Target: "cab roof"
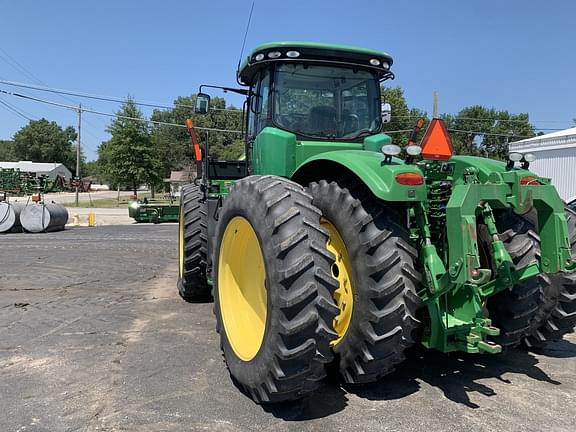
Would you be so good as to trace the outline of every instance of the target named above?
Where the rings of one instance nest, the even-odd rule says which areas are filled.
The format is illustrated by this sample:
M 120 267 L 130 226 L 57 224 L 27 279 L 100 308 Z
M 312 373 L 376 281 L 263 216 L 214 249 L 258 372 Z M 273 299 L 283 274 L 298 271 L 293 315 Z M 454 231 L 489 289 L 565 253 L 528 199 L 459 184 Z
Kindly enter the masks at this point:
M 381 78 L 390 78 L 394 75 L 389 71 L 394 59 L 386 52 L 352 46 L 300 41 L 285 41 L 283 42 L 270 42 L 257 46 L 244 61 L 238 70 L 238 81 L 245 85 L 251 85 L 257 72 L 272 62 L 303 62 L 330 63 L 336 65 L 360 66 L 377 72 Z M 274 57 L 269 57 L 272 52 Z M 379 64 L 374 64 L 377 59 Z M 299 54 L 294 57 L 294 53 Z

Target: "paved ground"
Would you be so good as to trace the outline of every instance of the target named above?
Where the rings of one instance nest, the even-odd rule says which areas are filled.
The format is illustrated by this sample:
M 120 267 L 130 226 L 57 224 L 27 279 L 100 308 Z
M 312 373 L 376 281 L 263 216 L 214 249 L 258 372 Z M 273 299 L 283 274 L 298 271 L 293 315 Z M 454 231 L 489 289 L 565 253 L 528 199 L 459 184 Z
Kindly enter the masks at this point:
M 176 261 L 176 225 L 134 225 L 74 229 L 58 233 L 34 235 L 18 234 L 0 236 L 0 431 L 309 431 L 464 431 L 573 431 L 576 420 L 576 337 L 551 345 L 539 355 L 518 350 L 502 356 L 447 356 L 433 353 L 415 354 L 394 374 L 373 385 L 356 388 L 343 388 L 333 381 L 302 402 L 273 407 L 256 406 L 233 386 L 221 358 L 210 304 L 188 304 L 180 300 L 175 289 Z
M 88 226 L 88 212 L 94 212 L 95 216 L 96 226 L 111 225 L 123 225 L 136 224 L 135 220 L 128 215 L 128 208 L 126 206 L 122 208 L 80 208 L 68 207 L 69 218 L 68 223 L 73 224 L 74 216 L 78 215 L 80 223 L 80 226 Z

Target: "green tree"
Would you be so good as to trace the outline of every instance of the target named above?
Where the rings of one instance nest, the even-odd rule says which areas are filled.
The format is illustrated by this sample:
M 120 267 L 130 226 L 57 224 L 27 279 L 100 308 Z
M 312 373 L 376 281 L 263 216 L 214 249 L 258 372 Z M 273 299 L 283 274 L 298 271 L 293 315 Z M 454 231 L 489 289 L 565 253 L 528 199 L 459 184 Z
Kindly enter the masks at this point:
M 144 117 L 135 104 L 133 99 L 128 97 L 107 130 L 111 135 L 111 139 L 101 144 L 98 150 L 100 174 L 108 181 L 115 185 L 128 185 L 135 193 L 140 185 L 145 184 L 151 186 L 152 190 L 162 182 L 163 176 L 163 168 L 159 152 L 154 148 L 147 123 L 142 121 Z
M 89 161 L 84 163 L 84 165 L 81 172 L 83 177 L 89 177 L 87 176 L 95 177 L 99 177 L 100 173 L 100 169 L 98 161 Z
M 77 137 L 75 129 L 70 126 L 64 129 L 55 122 L 50 122 L 44 118 L 36 121 L 31 121 L 14 135 L 13 142 L 13 147 L 14 157 L 18 160 L 29 160 L 35 162 L 57 162 L 63 164 L 74 173 L 76 164 L 76 156 L 73 144 Z
M 381 87 L 381 93 L 382 101 L 390 104 L 392 108 L 391 119 L 389 123 L 384 124 L 383 129 L 385 133 L 389 133 L 392 137 L 395 143 L 402 145 L 406 144 L 418 118 L 423 117 L 426 121 L 428 118 L 427 113 L 416 108 L 410 108 L 405 99 L 403 90 L 399 87 Z M 399 131 L 407 131 L 405 132 L 397 132 Z
M 477 155 L 504 160 L 507 156 L 509 142 L 535 136 L 535 130 L 529 121 L 528 113 L 512 114 L 507 111 L 500 111 L 493 108 L 488 108 L 478 105 L 463 108 L 457 115 L 446 115 L 442 116 L 446 122 L 447 127 L 450 132 L 455 151 L 459 154 Z
M 241 134 L 233 133 L 203 130 L 202 128 L 237 130 L 242 130 L 242 111 L 227 105 L 224 99 L 219 97 L 212 98 L 210 112 L 205 115 L 194 114 L 192 107 L 195 103 L 196 95 L 183 97 L 179 97 L 174 101 L 175 107 L 169 110 L 155 110 L 151 118 L 155 121 L 170 123 L 184 126 L 186 119 L 192 118 L 202 145 L 208 143 L 210 157 L 216 159 L 227 159 L 232 160 L 240 157 L 244 151 L 244 144 Z M 193 156 L 188 131 L 184 128 L 166 125 L 154 125 L 152 131 L 152 141 L 160 153 L 164 168 L 165 176 L 169 175 L 170 170 L 182 170 L 193 164 Z
M 4 140 L 0 140 L 0 161 L 5 161 L 7 162 L 16 161 L 16 157 L 14 151 L 14 144 L 12 141 Z

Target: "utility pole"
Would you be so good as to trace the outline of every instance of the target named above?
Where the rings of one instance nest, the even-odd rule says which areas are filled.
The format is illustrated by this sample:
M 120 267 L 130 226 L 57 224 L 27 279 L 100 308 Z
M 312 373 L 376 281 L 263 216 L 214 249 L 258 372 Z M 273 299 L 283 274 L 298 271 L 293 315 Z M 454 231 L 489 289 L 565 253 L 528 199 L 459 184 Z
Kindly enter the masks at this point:
M 80 159 L 81 151 L 80 153 L 81 137 L 81 121 L 82 109 L 81 104 L 79 104 L 78 111 L 78 134 L 77 138 L 76 161 L 76 178 L 77 176 L 75 191 L 75 203 L 78 208 L 79 202 L 79 191 L 80 171 Z
M 433 109 L 432 118 L 437 118 L 438 112 L 438 95 L 436 91 L 434 91 L 433 94 Z

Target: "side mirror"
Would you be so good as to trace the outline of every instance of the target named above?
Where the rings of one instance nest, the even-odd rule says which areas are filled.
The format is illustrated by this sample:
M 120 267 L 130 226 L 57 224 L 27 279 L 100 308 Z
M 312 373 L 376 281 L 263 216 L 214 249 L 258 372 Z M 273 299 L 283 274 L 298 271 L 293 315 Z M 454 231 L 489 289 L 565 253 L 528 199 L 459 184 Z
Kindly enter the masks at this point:
M 384 123 L 388 123 L 390 122 L 392 118 L 391 113 L 392 109 L 390 103 L 382 103 L 381 106 L 381 110 L 382 122 Z
M 196 98 L 195 109 L 195 113 L 200 114 L 207 114 L 209 110 L 210 102 L 210 96 L 206 94 L 202 93 L 198 93 Z

